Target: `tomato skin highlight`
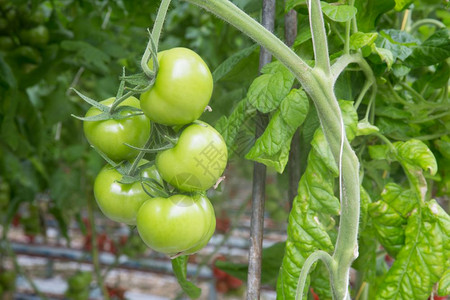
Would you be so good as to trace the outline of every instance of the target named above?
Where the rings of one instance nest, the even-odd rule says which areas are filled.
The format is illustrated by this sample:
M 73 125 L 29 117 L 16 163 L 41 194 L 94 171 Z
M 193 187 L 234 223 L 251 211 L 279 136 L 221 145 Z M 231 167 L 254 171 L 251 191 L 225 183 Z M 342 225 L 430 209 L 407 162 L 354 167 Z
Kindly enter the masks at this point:
M 144 190 L 140 182 L 136 182 L 131 184 L 123 184 L 117 181 L 121 181 L 122 175 L 110 165 L 105 165 L 96 177 L 94 184 L 94 195 L 98 205 L 103 214 L 113 221 L 124 223 L 130 225 L 136 225 L 136 216 L 141 205 L 151 198 Z M 154 165 L 141 171 L 141 177 L 152 178 L 161 183 L 162 180 Z M 143 159 L 140 164 L 147 163 Z M 147 189 L 151 191 L 148 187 Z
M 206 64 L 199 55 L 187 48 L 172 48 L 172 49 L 159 52 L 157 56 L 158 58 L 159 67 L 154 86 L 140 96 L 142 111 L 154 122 L 170 126 L 188 124 L 198 119 L 204 111 L 210 100 L 213 89 L 213 80 L 211 72 Z M 153 64 L 151 60 L 148 67 L 153 68 Z
M 158 169 L 163 179 L 180 190 L 190 192 L 207 190 L 215 184 L 224 171 L 226 166 L 228 157 L 227 148 L 222 136 L 210 125 L 201 121 L 196 121 L 183 130 L 175 147 L 158 153 L 155 162 Z
M 98 121 L 84 121 L 83 124 L 85 135 L 89 143 L 97 148 L 111 159 L 117 162 L 134 158 L 139 152 L 124 144 L 126 143 L 136 147 L 143 147 L 150 136 L 150 131 L 151 127 L 149 119 L 144 115 L 136 115 L 117 120 L 113 119 Z M 140 104 L 138 99 L 134 97 L 129 97 L 118 106 L 128 106 L 140 108 Z M 86 113 L 86 117 L 98 115 L 102 112 L 97 107 L 92 107 Z M 112 97 L 100 102 L 100 103 L 110 107 L 116 98 Z M 136 112 L 127 110 L 120 113 L 123 115 L 128 115 L 135 114 Z
M 183 254 L 192 254 L 202 248 L 209 240 L 214 232 L 215 226 L 215 219 L 214 210 L 209 200 L 206 196 L 198 194 L 191 196 L 179 194 L 166 198 L 153 198 L 145 202 L 138 211 L 137 220 L 137 227 L 139 234 L 144 242 L 153 250 L 173 256 Z

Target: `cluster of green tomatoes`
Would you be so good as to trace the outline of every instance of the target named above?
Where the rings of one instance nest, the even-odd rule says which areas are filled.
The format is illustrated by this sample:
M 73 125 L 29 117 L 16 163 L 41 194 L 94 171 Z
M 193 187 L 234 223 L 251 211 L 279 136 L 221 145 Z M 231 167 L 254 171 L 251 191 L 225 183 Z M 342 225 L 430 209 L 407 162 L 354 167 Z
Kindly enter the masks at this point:
M 23 3 L 19 5 L 13 1 L 0 0 L 0 51 L 6 52 L 11 56 L 16 57 L 25 73 L 28 73 L 35 69 L 42 61 L 41 50 L 49 43 L 50 37 L 48 28 L 45 26 L 46 18 L 42 7 L 36 7 Z
M 149 247 L 172 257 L 196 253 L 206 245 L 215 231 L 216 220 L 213 207 L 206 195 L 206 190 L 214 186 L 219 182 L 227 164 L 228 152 L 223 138 L 210 124 L 197 120 L 207 108 L 213 89 L 213 80 L 210 70 L 200 56 L 187 48 L 175 48 L 157 53 L 158 69 L 153 86 L 148 90 L 140 94 L 140 99 L 130 96 L 117 105 L 118 114 L 108 119 L 94 120 L 103 111 L 94 105 L 87 112 L 85 118 L 92 118 L 84 121 L 85 136 L 91 145 L 117 165 L 107 164 L 96 177 L 94 185 L 94 195 L 100 209 L 111 220 L 137 226 L 140 237 Z M 168 141 L 165 146 L 151 149 L 154 128 L 166 128 L 165 135 L 158 134 L 160 139 Z M 148 150 L 154 154 L 154 160 L 141 159 L 142 152 Z M 135 166 L 137 171 L 131 174 L 119 166 L 126 164 Z M 111 107 L 115 102 L 115 97 L 99 102 L 106 107 Z M 139 180 L 129 178 L 138 174 Z M 148 67 L 153 68 L 152 59 Z

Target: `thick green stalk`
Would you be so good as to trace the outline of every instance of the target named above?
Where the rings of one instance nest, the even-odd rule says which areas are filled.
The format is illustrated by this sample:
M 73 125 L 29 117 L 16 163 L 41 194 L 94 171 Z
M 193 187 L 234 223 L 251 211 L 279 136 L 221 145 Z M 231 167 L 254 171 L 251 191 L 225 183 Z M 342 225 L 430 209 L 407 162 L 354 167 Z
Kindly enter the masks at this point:
M 228 22 L 253 39 L 259 44 L 268 50 L 292 72 L 315 103 L 325 135 L 333 153 L 336 162 L 341 161 L 342 181 L 341 213 L 339 231 L 333 259 L 336 263 L 336 269 L 332 277 L 334 297 L 338 299 L 349 299 L 348 288 L 350 266 L 357 255 L 357 238 L 359 222 L 359 162 L 346 137 L 342 143 L 341 137 L 343 132 L 341 112 L 333 90 L 333 77 L 326 62 L 317 62 L 316 66 L 324 66 L 324 70 L 320 67 L 313 70 L 287 46 L 275 36 L 229 1 L 223 0 L 184 0 L 202 7 Z M 319 59 L 324 59 L 322 51 Z M 314 45 L 319 48 L 324 45 Z

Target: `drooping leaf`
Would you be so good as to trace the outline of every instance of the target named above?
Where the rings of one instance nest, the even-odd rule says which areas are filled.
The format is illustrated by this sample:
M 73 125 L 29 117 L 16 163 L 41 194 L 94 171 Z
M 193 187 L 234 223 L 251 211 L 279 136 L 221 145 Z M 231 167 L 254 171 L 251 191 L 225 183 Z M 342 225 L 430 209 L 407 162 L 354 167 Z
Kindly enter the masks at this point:
M 187 280 L 187 268 L 188 256 L 184 255 L 185 256 L 179 256 L 171 260 L 174 273 L 177 279 L 179 284 L 185 293 L 191 298 L 196 299 L 200 297 L 201 293 L 201 289 L 195 285 L 191 282 Z
M 431 292 L 434 284 L 438 282 L 441 277 L 448 266 L 448 262 L 450 255 L 450 218 L 440 206 L 434 200 L 427 203 L 417 210 L 409 217 L 405 232 L 405 245 L 398 254 L 397 258 L 388 272 L 383 282 L 377 292 L 375 299 L 387 299 L 391 300 L 402 299 L 427 299 Z
M 329 18 L 334 21 L 337 22 L 345 22 L 350 20 L 356 15 L 357 9 L 353 6 L 340 4 L 338 3 L 332 3 L 330 4 L 326 2 L 322 1 L 321 0 L 321 5 L 323 13 Z
M 288 94 L 292 86 L 294 79 L 294 75 L 283 65 L 279 62 L 275 61 L 264 66 L 261 72 L 264 73 L 255 79 L 249 88 L 247 95 L 248 100 L 255 108 L 264 113 L 268 113 L 274 111 Z
M 286 250 L 277 284 L 277 298 L 282 299 L 295 299 L 296 289 L 300 272 L 306 258 L 317 249 L 329 252 L 333 250 L 333 242 L 335 235 L 334 229 L 330 229 L 329 218 L 340 214 L 340 200 L 334 196 L 334 183 L 337 176 L 336 167 L 330 167 L 334 161 L 331 152 L 322 148 L 329 148 L 325 141 L 316 141 L 324 134 L 316 133 L 322 129 L 318 128 L 311 142 L 313 146 L 308 156 L 306 169 L 299 182 L 298 193 L 294 200 L 290 215 L 289 214 L 288 236 L 286 244 Z M 357 125 L 357 114 L 351 102 L 347 101 L 339 101 L 342 110 L 345 128 L 351 138 L 355 136 Z
M 396 184 L 390 183 L 384 187 L 380 200 L 369 205 L 369 212 L 375 231 L 377 238 L 390 255 L 395 258 L 397 254 L 403 246 L 405 238 L 404 232 L 404 228 L 407 222 L 408 215 L 414 207 L 418 203 L 417 199 L 412 190 L 405 190 Z
M 419 166 L 422 170 L 427 172 L 431 175 L 435 175 L 437 171 L 437 163 L 435 157 L 433 153 L 423 141 L 412 139 L 405 142 L 398 142 L 394 144 L 397 150 L 400 161 L 404 164 L 415 166 Z
M 309 106 L 309 101 L 305 93 L 301 90 L 294 89 L 285 97 L 280 106 L 271 119 L 265 131 L 246 155 L 246 158 L 260 162 L 268 166 L 274 167 L 279 173 L 283 172 L 288 160 L 291 140 L 296 130 L 303 122 L 308 112 Z

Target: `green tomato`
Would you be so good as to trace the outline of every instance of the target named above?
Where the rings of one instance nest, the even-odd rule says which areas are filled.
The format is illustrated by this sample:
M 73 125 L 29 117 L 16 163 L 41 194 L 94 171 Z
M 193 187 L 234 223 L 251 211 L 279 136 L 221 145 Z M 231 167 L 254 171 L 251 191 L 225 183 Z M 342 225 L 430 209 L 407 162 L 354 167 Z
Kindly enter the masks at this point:
M 88 141 L 111 159 L 115 161 L 129 160 L 135 157 L 139 152 L 124 144 L 128 144 L 137 147 L 143 147 L 149 138 L 151 125 L 149 119 L 144 115 L 135 115 L 121 119 L 113 119 L 98 121 L 84 121 L 84 132 Z M 128 106 L 140 108 L 140 104 L 138 99 L 134 97 L 129 97 L 118 106 Z M 86 113 L 86 117 L 98 115 L 102 112 L 97 107 L 92 107 Z M 115 97 L 99 102 L 109 107 L 113 104 Z M 137 113 L 134 111 L 129 111 L 125 110 L 120 113 L 124 116 L 128 116 Z
M 77 273 L 70 277 L 68 280 L 69 291 L 74 292 L 79 292 L 84 290 L 89 289 L 89 286 L 92 280 L 92 274 L 89 272 L 77 272 Z
M 145 202 L 139 210 L 137 218 L 137 229 L 142 239 L 148 246 L 156 251 L 167 254 L 172 257 L 183 254 L 191 254 L 201 249 L 209 240 L 215 228 L 215 219 L 214 210 L 210 202 L 206 196 L 198 194 L 191 196 L 178 194 L 167 198 L 153 198 Z
M 197 121 L 187 127 L 182 131 L 175 147 L 158 153 L 156 157 L 156 165 L 163 179 L 180 190 L 189 192 L 194 191 L 203 191 L 208 189 L 214 185 L 225 169 L 228 156 L 226 144 L 222 137 L 213 127 L 206 123 Z
M 152 88 L 141 95 L 141 107 L 145 114 L 154 122 L 166 125 L 182 125 L 190 123 L 199 118 L 208 104 L 212 94 L 213 88 L 213 79 L 210 70 L 201 57 L 191 50 L 186 48 L 174 48 L 169 50 L 163 51 L 158 53 L 158 57 L 159 67 L 155 83 Z M 151 69 L 153 64 L 150 60 L 149 65 Z
M 144 190 L 140 182 L 135 182 L 131 184 L 125 184 L 118 182 L 122 179 L 122 175 L 115 169 L 109 165 L 106 165 L 99 173 L 96 178 L 94 184 L 94 195 L 98 205 L 103 214 L 114 221 L 134 225 L 136 224 L 136 216 L 139 209 L 143 203 L 151 198 Z M 162 180 L 155 166 L 154 165 L 141 171 L 141 177 L 154 179 L 161 184 Z M 148 191 L 152 192 L 152 189 L 145 187 Z M 145 163 L 146 161 L 142 159 L 141 164 Z
M 26 44 L 37 47 L 41 47 L 46 45 L 49 41 L 49 32 L 46 26 L 42 25 L 39 25 L 31 29 L 26 29 L 21 31 L 20 33 L 20 37 L 23 43 Z

